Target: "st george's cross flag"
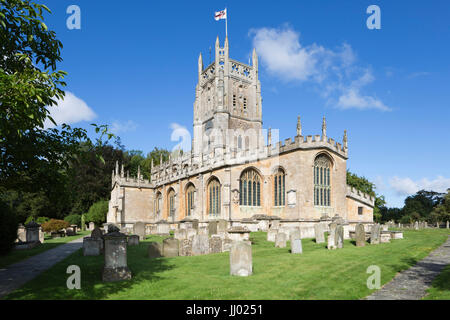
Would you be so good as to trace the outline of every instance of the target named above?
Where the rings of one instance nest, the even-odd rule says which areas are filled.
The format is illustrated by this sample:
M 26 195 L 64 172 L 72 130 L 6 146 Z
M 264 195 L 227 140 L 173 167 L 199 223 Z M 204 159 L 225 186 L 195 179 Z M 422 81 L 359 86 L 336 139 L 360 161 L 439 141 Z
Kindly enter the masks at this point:
M 217 12 L 215 12 L 214 20 L 215 19 L 217 21 L 221 19 L 227 19 L 227 9 L 224 9 L 224 10 Z

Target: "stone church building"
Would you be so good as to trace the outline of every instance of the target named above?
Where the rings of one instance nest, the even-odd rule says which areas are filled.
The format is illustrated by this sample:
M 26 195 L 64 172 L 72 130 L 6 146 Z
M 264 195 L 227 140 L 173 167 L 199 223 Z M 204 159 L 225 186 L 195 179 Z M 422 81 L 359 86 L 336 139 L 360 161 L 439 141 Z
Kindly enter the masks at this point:
M 282 224 L 311 226 L 318 222 L 340 217 L 350 225 L 358 223 L 373 223 L 374 198 L 349 187 L 346 182 L 346 164 L 348 157 L 348 144 L 346 130 L 341 143 L 327 136 L 325 118 L 323 119 L 321 135 L 303 135 L 299 116 L 297 120 L 297 136 L 281 141 L 273 141 L 272 130 L 262 129 L 262 109 L 261 86 L 258 77 L 258 56 L 253 49 L 252 64 L 248 65 L 230 58 L 228 38 L 221 48 L 218 37 L 215 46 L 215 60 L 204 69 L 201 53 L 198 60 L 198 82 L 196 86 L 193 113 L 193 135 L 191 151 L 177 156 L 173 153 L 167 162 L 151 167 L 151 181 L 143 179 L 139 171 L 137 177 L 129 177 L 117 163 L 112 175 L 112 187 L 107 223 L 113 223 L 123 227 L 131 227 L 137 222 L 144 222 L 148 226 L 167 221 L 175 228 L 177 224 L 184 221 L 195 220 L 204 225 L 213 220 L 226 219 L 230 225 L 243 225 L 256 219 L 279 220 Z

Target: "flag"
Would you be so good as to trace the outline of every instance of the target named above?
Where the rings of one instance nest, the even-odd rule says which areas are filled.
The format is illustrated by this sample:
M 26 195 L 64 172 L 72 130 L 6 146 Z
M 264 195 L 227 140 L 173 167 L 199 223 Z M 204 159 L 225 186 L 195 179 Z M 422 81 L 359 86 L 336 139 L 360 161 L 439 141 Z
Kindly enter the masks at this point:
M 215 12 L 214 20 L 215 19 L 217 21 L 221 19 L 227 19 L 227 11 L 225 8 L 224 10 L 217 12 Z

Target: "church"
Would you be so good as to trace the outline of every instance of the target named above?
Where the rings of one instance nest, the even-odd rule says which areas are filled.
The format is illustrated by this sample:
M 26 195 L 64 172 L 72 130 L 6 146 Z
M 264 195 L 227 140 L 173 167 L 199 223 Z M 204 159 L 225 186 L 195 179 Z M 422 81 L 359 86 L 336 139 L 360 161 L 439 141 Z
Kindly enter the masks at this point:
M 229 55 L 228 37 L 221 48 L 218 36 L 215 45 L 215 60 L 205 68 L 201 53 L 198 59 L 198 80 L 193 108 L 193 135 L 191 151 L 180 154 L 173 153 L 166 162 L 151 166 L 151 180 L 143 179 L 139 170 L 136 177 L 130 177 L 118 163 L 112 174 L 111 197 L 106 221 L 125 228 L 131 227 L 137 222 L 142 222 L 148 226 L 158 223 L 170 223 L 172 228 L 185 221 L 197 221 L 203 225 L 213 220 L 226 220 L 232 226 L 239 226 L 256 219 L 278 220 L 283 224 L 299 226 L 312 226 L 317 223 L 339 217 L 349 225 L 373 223 L 374 198 L 348 186 L 346 182 L 346 164 L 348 157 L 348 146 L 347 131 L 343 133 L 342 143 L 327 136 L 325 117 L 322 121 L 321 135 L 303 135 L 300 116 L 297 120 L 295 137 L 279 141 L 275 130 L 262 128 L 262 109 L 261 86 L 258 76 L 258 57 L 254 48 L 250 65 L 231 59 Z

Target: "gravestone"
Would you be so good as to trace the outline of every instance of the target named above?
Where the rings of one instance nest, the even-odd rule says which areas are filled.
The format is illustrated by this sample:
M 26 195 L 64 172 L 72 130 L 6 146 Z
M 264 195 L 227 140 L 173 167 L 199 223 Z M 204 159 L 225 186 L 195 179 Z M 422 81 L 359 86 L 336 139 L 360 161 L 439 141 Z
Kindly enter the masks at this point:
M 380 242 L 381 233 L 380 226 L 379 224 L 376 224 L 372 226 L 371 234 L 370 239 L 370 243 L 373 244 L 379 244 Z
M 190 239 L 182 239 L 184 240 L 179 240 L 179 256 L 192 256 L 192 240 Z
M 187 233 L 186 229 L 176 229 L 174 233 L 174 238 L 180 240 L 188 239 L 187 238 Z
M 66 236 L 75 236 L 76 234 L 76 233 L 73 228 L 74 227 L 69 226 L 71 227 L 66 228 Z
M 319 223 L 318 223 L 314 225 L 315 238 L 315 242 L 318 243 L 324 243 L 325 241 L 324 234 L 323 225 Z
M 447 220 L 446 224 L 446 228 L 449 229 L 449 221 Z
M 210 236 L 216 234 L 217 234 L 217 228 L 218 222 L 216 221 L 209 221 L 208 226 L 208 233 Z
M 17 237 L 19 241 L 20 242 L 24 242 L 28 241 L 26 239 L 26 229 L 21 223 L 18 227 L 18 233 Z
M 280 221 L 278 220 L 272 220 L 270 223 L 270 229 L 278 229 L 280 224 Z
M 91 234 L 91 238 L 102 238 L 103 235 L 100 229 L 101 228 L 96 227 L 92 230 Z
M 302 252 L 302 243 L 301 239 L 297 238 L 291 238 L 291 253 L 294 254 L 301 254 Z
M 275 242 L 276 236 L 278 232 L 278 230 L 276 229 L 269 229 L 267 233 L 267 241 L 274 242 Z
M 231 250 L 231 245 L 232 247 L 233 240 L 229 239 L 222 239 L 222 252 L 227 252 Z
M 186 230 L 186 239 L 192 239 L 190 238 L 197 234 L 197 229 L 191 228 L 187 229 Z
M 33 221 L 32 221 L 25 225 L 26 233 L 26 242 L 38 242 L 40 241 L 39 237 L 39 233 L 40 225 Z
M 225 219 L 220 219 L 217 224 L 217 233 L 222 233 L 227 232 L 228 226 L 228 221 L 224 220 Z
M 208 254 L 209 252 L 209 239 L 208 235 L 194 235 L 192 238 L 192 254 L 193 256 L 200 255 Z
M 194 219 L 193 221 L 192 219 L 192 228 L 196 230 L 198 230 L 199 226 L 199 223 L 198 219 Z
M 414 224 L 414 228 L 415 230 L 419 230 L 419 225 L 417 220 Z
M 330 223 L 329 228 L 329 234 L 327 240 L 327 247 L 329 250 L 333 250 L 337 248 L 336 243 L 336 232 L 337 224 L 335 223 Z
M 162 243 L 158 242 L 151 242 L 149 243 L 148 252 L 148 257 L 151 258 L 157 258 L 162 257 Z
M 440 222 L 437 222 L 436 224 L 436 228 L 440 228 Z
M 275 241 L 275 247 L 284 248 L 286 247 L 286 234 L 282 232 L 278 232 L 280 233 L 277 233 Z
M 244 241 L 236 241 L 232 243 L 230 251 L 230 274 L 238 276 L 248 276 L 252 275 L 252 252 L 251 243 Z
M 209 235 L 208 230 L 208 228 L 206 227 L 199 227 L 198 230 L 198 235 Z
M 179 239 L 167 238 L 163 240 L 162 250 L 163 248 L 163 256 L 166 257 L 175 257 L 179 255 Z
M 137 235 L 132 235 L 128 236 L 128 245 L 132 246 L 137 245 L 139 245 L 139 236 Z
M 103 281 L 106 282 L 128 280 L 132 278 L 131 272 L 127 265 L 127 236 L 119 232 L 108 233 L 108 234 L 104 236 L 105 244 L 105 260 L 102 276 Z
M 44 243 L 45 235 L 43 229 L 42 231 L 42 227 L 40 227 L 39 230 L 39 241 L 42 243 Z
M 380 243 L 389 243 L 391 238 L 391 233 L 388 231 L 382 231 L 380 235 Z
M 213 235 L 210 239 L 209 241 L 210 249 L 210 253 L 221 253 L 222 251 L 222 239 L 221 237 L 217 235 Z
M 289 239 L 291 243 L 294 239 L 301 239 L 302 237 L 302 235 L 301 230 L 297 229 L 298 230 L 293 230 L 290 234 Z
M 391 231 L 391 239 L 403 239 L 403 232 L 401 231 Z
M 357 224 L 355 228 L 355 234 L 356 242 L 356 246 L 359 247 L 365 246 L 365 241 L 366 243 L 365 236 L 365 232 L 364 225 L 362 224 Z
M 133 233 L 139 236 L 139 240 L 144 241 L 146 237 L 146 232 L 145 223 L 141 222 L 136 222 L 134 225 L 134 231 Z
M 84 237 L 83 240 L 83 256 L 97 256 L 101 254 L 102 243 L 102 239 L 95 238 L 89 237 Z
M 336 247 L 339 249 L 343 248 L 344 234 L 344 226 L 339 224 L 336 228 Z
M 94 230 L 95 226 L 94 222 L 90 222 L 89 225 L 89 229 L 90 231 Z
M 167 221 L 163 220 L 156 222 L 157 228 L 156 233 L 159 235 L 169 235 L 170 231 L 170 225 Z

